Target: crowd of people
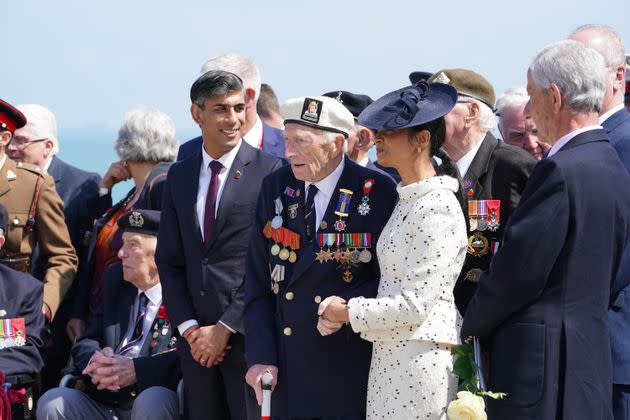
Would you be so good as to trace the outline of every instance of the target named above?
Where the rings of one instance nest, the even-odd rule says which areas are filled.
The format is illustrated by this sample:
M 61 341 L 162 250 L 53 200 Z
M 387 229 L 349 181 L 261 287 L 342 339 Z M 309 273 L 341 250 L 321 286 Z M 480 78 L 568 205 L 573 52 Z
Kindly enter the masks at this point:
M 613 28 L 587 24 L 537 52 L 523 78 L 523 86 L 515 86 L 497 98 L 492 83 L 474 70 L 459 68 L 409 74 L 410 84 L 374 100 L 365 94 L 339 90 L 291 99 L 281 105 L 251 59 L 240 54 L 225 54 L 208 60 L 190 89 L 190 113 L 202 135 L 179 145 L 172 120 L 158 109 L 137 106 L 124 116 L 115 145 L 118 158 L 102 177 L 59 160 L 56 118 L 44 105 L 0 103 L 0 373 L 6 382 L 0 391 L 0 415 L 7 419 L 5 400 L 12 402 L 14 416 L 33 414 L 39 419 L 258 419 L 261 415 L 263 374 L 273 375 L 270 419 L 446 419 L 460 385 L 453 371 L 453 348 L 476 337 L 482 345 L 478 375 L 491 391 L 507 393 L 503 399 L 485 399 L 489 419 L 630 419 L 630 232 L 630 71 L 621 38 Z M 134 186 L 119 203 L 112 203 L 112 186 L 129 179 Z M 34 390 L 24 396 L 25 374 Z

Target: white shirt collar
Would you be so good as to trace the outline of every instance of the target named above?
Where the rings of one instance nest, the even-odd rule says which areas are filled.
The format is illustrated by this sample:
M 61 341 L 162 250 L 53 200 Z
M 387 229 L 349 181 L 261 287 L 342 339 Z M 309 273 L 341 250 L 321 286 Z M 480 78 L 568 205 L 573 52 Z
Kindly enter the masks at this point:
M 161 303 L 162 299 L 162 289 L 161 284 L 159 281 L 157 284 L 145 291 L 144 292 L 147 297 L 153 304 L 158 305 Z M 142 290 L 138 289 L 138 295 L 143 292 Z
M 366 155 L 362 160 L 355 162 L 361 166 L 366 167 L 369 161 L 369 156 Z
M 2 169 L 6 161 L 7 157 L 7 156 L 5 153 L 0 160 L 0 169 Z
M 624 108 L 624 104 L 622 103 L 612 108 L 605 113 L 600 116 L 599 117 L 599 124 L 601 124 L 614 114 Z
M 231 150 L 222 156 L 218 159 L 214 159 L 207 153 L 202 144 L 202 169 L 207 171 L 211 171 L 209 165 L 212 161 L 216 160 L 220 162 L 223 166 L 223 168 L 228 170 L 230 169 L 242 143 L 240 139 L 236 146 Z
M 262 122 L 258 115 L 256 115 L 256 121 L 254 125 L 243 137 L 246 142 L 252 146 L 257 149 L 261 146 L 261 140 L 263 136 L 263 127 Z
M 590 126 L 587 126 L 573 131 L 561 137 L 552 147 L 548 152 L 547 157 L 550 157 L 557 153 L 560 149 L 576 136 L 587 131 L 599 129 L 602 129 L 602 127 L 598 125 L 594 125 Z
M 54 155 L 50 157 L 45 164 L 44 164 L 42 169 L 47 173 L 48 173 L 49 168 L 52 162 Z
M 459 170 L 461 177 L 465 177 L 466 173 L 468 170 L 482 143 L 483 143 L 483 139 L 456 162 L 456 164 Z
M 334 170 L 327 176 L 323 179 L 319 181 L 314 183 L 318 189 L 318 191 L 324 195 L 329 201 L 334 192 L 335 188 L 342 173 L 344 168 L 345 157 L 342 155 L 342 160 Z M 305 192 L 307 192 L 309 186 L 313 183 L 305 181 Z M 305 198 L 306 200 L 306 194 L 304 194 Z

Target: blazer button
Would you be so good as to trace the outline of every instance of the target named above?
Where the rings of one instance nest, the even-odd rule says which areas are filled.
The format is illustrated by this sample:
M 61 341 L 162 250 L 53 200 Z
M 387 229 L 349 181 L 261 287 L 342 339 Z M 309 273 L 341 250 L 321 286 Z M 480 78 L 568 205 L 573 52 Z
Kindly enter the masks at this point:
M 209 261 L 207 257 L 206 257 L 202 259 L 202 264 L 207 265 Z
M 321 296 L 318 295 L 314 297 L 314 301 L 316 304 L 320 304 L 322 300 Z
M 290 301 L 293 300 L 294 296 L 294 293 L 292 292 L 287 292 L 285 295 L 286 300 Z
M 201 291 L 200 292 L 200 296 L 203 296 L 201 297 L 205 296 L 205 292 L 203 290 Z
M 292 332 L 292 329 L 289 327 L 285 327 L 287 328 L 284 328 L 283 332 L 285 336 L 291 336 Z

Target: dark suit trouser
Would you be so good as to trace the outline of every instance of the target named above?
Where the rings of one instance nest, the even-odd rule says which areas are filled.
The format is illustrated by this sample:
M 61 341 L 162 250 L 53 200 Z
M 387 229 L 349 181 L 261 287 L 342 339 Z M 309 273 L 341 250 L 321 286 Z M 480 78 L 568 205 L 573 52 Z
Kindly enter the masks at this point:
M 613 384 L 613 406 L 614 420 L 630 420 L 630 385 Z
M 230 344 L 232 347 L 224 361 L 218 365 L 211 368 L 203 367 L 193 359 L 187 344 L 182 345 L 179 351 L 186 397 L 186 409 L 190 420 L 215 419 L 223 419 L 242 420 L 247 419 L 256 420 L 260 419 L 260 408 L 257 403 L 253 390 L 245 383 L 245 375 L 247 370 L 244 355 L 244 340 L 241 334 L 231 336 Z

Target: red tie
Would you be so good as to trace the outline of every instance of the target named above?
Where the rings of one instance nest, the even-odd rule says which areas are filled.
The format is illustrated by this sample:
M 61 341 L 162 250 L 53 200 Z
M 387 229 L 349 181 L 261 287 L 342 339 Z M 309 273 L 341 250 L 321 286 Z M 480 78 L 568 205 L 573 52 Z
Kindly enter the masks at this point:
M 218 191 L 219 189 L 219 182 L 218 175 L 223 166 L 221 163 L 215 160 L 210 163 L 209 167 L 211 170 L 211 177 L 206 198 L 204 217 L 204 241 L 206 245 L 208 244 L 212 234 L 215 221 L 215 211 Z

